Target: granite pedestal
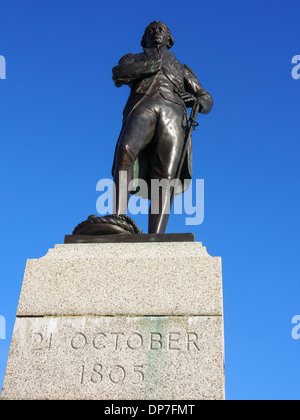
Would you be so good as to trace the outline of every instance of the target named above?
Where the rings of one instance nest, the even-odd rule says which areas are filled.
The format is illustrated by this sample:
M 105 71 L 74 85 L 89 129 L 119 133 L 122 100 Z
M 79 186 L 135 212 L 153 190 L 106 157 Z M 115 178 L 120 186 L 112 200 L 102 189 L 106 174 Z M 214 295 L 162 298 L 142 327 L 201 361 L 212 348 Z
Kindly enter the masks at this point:
M 1 399 L 44 399 L 165 400 L 221 400 L 225 399 L 224 380 L 224 345 L 221 258 L 211 257 L 201 243 L 185 242 L 171 243 L 116 243 L 74 244 L 56 245 L 45 257 L 27 262 L 8 361 Z

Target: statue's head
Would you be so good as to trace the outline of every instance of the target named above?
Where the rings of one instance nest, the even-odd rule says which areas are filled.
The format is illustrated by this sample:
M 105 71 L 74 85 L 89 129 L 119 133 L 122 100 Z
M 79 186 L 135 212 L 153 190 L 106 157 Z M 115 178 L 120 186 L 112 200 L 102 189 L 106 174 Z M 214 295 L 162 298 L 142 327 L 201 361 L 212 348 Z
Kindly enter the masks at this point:
M 150 23 L 145 30 L 145 32 L 140 45 L 144 48 L 153 48 L 165 45 L 169 50 L 173 46 L 175 42 L 167 25 L 162 22 L 156 21 Z

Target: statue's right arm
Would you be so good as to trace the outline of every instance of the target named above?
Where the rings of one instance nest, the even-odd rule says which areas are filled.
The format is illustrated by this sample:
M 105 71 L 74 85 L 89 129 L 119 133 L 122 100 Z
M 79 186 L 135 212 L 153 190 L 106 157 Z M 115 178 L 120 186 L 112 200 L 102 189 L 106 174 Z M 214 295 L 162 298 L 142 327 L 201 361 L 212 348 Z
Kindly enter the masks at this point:
M 161 66 L 161 61 L 147 61 L 137 60 L 133 54 L 128 54 L 120 60 L 118 66 L 113 68 L 113 80 L 118 88 L 119 87 L 126 84 L 130 84 L 137 80 L 149 77 L 155 74 L 160 70 Z

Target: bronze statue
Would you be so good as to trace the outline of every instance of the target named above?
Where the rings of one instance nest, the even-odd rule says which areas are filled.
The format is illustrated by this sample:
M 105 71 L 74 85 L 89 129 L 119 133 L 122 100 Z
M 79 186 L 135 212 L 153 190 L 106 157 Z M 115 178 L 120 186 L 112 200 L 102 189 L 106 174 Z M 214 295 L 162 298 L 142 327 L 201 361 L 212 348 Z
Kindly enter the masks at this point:
M 147 195 L 143 197 L 151 199 L 148 234 L 161 234 L 165 232 L 174 195 L 184 192 L 188 186 L 183 180 L 190 180 L 192 176 L 191 153 L 191 133 L 196 124 L 197 112 L 205 114 L 211 111 L 213 104 L 210 94 L 204 89 L 191 69 L 186 65 L 181 64 L 170 50 L 174 43 L 170 30 L 163 22 L 154 21 L 146 28 L 141 44 L 145 52 L 137 54 L 128 54 L 122 58 L 117 66 L 113 68 L 113 79 L 117 88 L 127 84 L 131 90 L 129 98 L 124 110 L 123 126 L 117 143 L 112 172 L 116 188 L 115 207 L 113 215 L 102 217 L 92 215 L 74 229 L 73 236 L 97 236 L 105 241 L 105 235 L 114 235 L 127 234 L 143 234 L 132 219 L 126 216 L 130 194 L 142 194 L 140 186 L 132 184 L 134 180 L 142 180 L 147 187 Z M 189 119 L 187 108 L 193 108 Z M 152 181 L 160 181 L 160 185 Z M 173 181 L 177 181 L 171 187 Z
M 204 114 L 209 113 L 213 105 L 213 101 L 208 92 L 204 90 L 192 70 L 187 66 L 180 63 L 169 50 L 175 43 L 169 29 L 163 22 L 154 21 L 146 29 L 141 44 L 145 52 L 138 54 L 128 54 L 120 60 L 118 65 L 113 70 L 113 79 L 117 88 L 127 84 L 131 90 L 129 98 L 124 110 L 123 124 L 116 148 L 112 173 L 116 187 L 116 199 L 115 208 L 118 215 L 126 214 L 130 194 L 137 191 L 128 191 L 129 183 L 135 178 L 144 179 L 149 186 L 149 190 L 160 202 L 155 204 L 159 209 L 158 215 L 151 211 L 153 205 L 152 201 L 149 212 L 149 222 L 148 233 L 164 233 L 170 215 L 165 211 L 169 205 L 170 195 L 161 188 L 155 192 L 151 191 L 151 180 L 155 179 L 160 180 L 165 179 L 171 182 L 178 174 L 181 180 L 190 179 L 192 175 L 191 162 L 191 148 L 189 144 L 181 166 L 181 174 L 177 173 L 181 162 L 185 141 L 187 141 L 188 117 L 187 108 L 192 107 L 197 103 L 199 111 Z M 173 193 L 181 193 L 184 189 L 180 188 Z

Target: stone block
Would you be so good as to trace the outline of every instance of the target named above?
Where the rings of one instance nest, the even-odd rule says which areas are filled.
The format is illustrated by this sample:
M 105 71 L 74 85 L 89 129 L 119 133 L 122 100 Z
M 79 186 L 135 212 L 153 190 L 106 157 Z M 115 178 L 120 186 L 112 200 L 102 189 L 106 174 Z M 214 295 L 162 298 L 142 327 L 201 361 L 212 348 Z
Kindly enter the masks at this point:
M 136 244 L 92 244 L 58 245 L 43 258 L 36 260 L 28 260 L 25 272 L 17 316 L 72 315 L 118 315 L 147 316 L 158 315 L 223 315 L 222 296 L 222 281 L 221 258 L 209 256 L 205 248 L 199 243 L 138 243 Z
M 2 395 L 2 399 L 44 399 L 57 400 L 61 399 L 116 400 L 224 400 L 223 343 L 223 326 L 221 317 L 83 317 L 68 318 L 19 318 L 16 323 Z
M 224 377 L 224 345 L 221 258 L 209 256 L 205 248 L 199 243 L 151 243 L 75 244 L 56 245 L 45 257 L 27 262 L 2 392 L 1 399 L 32 400 L 36 399 L 65 400 L 221 400 L 225 398 Z

